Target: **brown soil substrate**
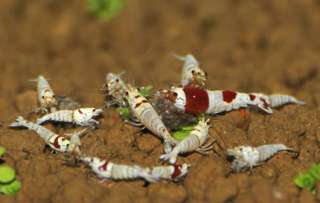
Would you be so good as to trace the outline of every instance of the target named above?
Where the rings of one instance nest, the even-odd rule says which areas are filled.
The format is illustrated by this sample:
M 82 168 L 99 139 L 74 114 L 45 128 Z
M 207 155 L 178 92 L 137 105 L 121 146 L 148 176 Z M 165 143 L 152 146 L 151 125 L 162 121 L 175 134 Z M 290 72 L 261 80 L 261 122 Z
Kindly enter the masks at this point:
M 173 1 L 167 0 L 128 0 L 127 8 L 117 17 L 110 22 L 101 22 L 86 12 L 85 1 L 39 0 L 0 0 L 0 120 L 3 125 L 0 129 L 0 144 L 6 147 L 9 154 L 6 158 L 7 163 L 15 167 L 23 186 L 21 191 L 13 197 L 0 196 L 0 203 L 16 202 L 184 202 L 315 202 L 317 197 L 304 190 L 300 190 L 293 184 L 293 178 L 299 171 L 303 171 L 320 160 L 320 107 L 320 76 L 318 72 L 320 61 L 320 3 L 316 0 L 297 1 L 287 0 L 236 1 L 232 0 L 219 1 L 205 0 L 192 1 L 182 0 Z M 243 173 L 224 177 L 229 166 L 223 158 L 214 153 L 206 157 L 194 154 L 179 158 L 180 162 L 192 163 L 192 168 L 182 183 L 160 182 L 145 187 L 142 181 L 123 182 L 106 181 L 102 183 L 85 167 L 74 167 L 66 165 L 65 156 L 43 152 L 43 142 L 34 132 L 9 129 L 5 127 L 18 116 L 31 110 L 36 104 L 34 91 L 35 85 L 27 81 L 41 73 L 48 77 L 56 93 L 73 97 L 86 106 L 102 106 L 103 98 L 99 91 L 106 73 L 126 71 L 126 78 L 138 85 L 150 84 L 160 89 L 179 81 L 181 65 L 171 54 L 185 54 L 189 52 L 195 54 L 209 75 L 208 86 L 214 89 L 229 89 L 247 92 L 282 93 L 291 94 L 307 102 L 306 106 L 289 105 L 275 111 L 273 116 L 250 112 L 250 124 L 244 123 L 238 111 L 214 117 L 209 136 L 218 140 L 226 148 L 244 144 L 255 145 L 270 143 L 283 143 L 301 151 L 299 158 L 294 160 L 288 153 L 280 153 L 261 167 L 255 168 L 251 173 Z M 147 133 L 140 135 L 138 129 L 124 124 L 112 109 L 105 111 L 100 128 L 82 139 L 84 152 L 122 163 L 150 166 L 161 164 L 159 157 L 162 152 L 162 145 L 158 139 Z

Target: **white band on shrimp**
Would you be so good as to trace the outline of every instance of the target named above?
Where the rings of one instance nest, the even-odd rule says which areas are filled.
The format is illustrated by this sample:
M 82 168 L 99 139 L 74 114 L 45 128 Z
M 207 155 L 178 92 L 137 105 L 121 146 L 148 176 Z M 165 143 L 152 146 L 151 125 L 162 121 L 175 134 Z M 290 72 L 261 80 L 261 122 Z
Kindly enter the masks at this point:
M 171 91 L 177 94 L 176 97 L 176 99 L 174 105 L 179 109 L 184 111 L 185 110 L 186 102 L 186 97 L 185 93 L 182 88 L 173 87 L 172 86 Z

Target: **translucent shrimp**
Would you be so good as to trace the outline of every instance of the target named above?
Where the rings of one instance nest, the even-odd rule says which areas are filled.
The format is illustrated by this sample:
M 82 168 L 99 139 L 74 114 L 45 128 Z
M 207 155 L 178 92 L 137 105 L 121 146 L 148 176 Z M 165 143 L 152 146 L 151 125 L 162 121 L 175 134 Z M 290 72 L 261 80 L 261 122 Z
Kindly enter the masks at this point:
M 179 143 L 173 138 L 171 136 L 165 125 L 163 123 L 160 117 L 155 110 L 152 105 L 148 102 L 146 98 L 142 96 L 136 88 L 130 85 L 128 85 L 127 99 L 131 110 L 132 115 L 137 119 L 131 123 L 136 124 L 140 123 L 142 124 L 153 133 L 157 136 L 164 140 L 165 147 L 165 151 L 166 153 L 172 150 L 172 145 Z
M 106 106 L 108 107 L 116 105 L 117 106 L 122 107 L 126 107 L 128 106 L 127 102 L 125 98 L 126 95 L 125 94 L 127 91 L 127 87 L 124 81 L 123 81 L 120 76 L 124 73 L 116 74 L 112 73 L 108 73 L 106 77 L 106 85 L 105 83 L 106 91 Z
M 283 144 L 270 144 L 268 145 L 264 145 L 257 147 L 245 146 L 241 146 L 230 149 L 227 150 L 227 160 L 231 162 L 231 169 L 236 172 L 247 171 L 245 170 L 251 169 L 255 166 L 261 165 L 262 164 L 277 153 L 281 151 L 288 151 L 293 152 L 297 152 L 291 148 L 288 147 Z
M 83 162 L 89 165 L 94 173 L 98 175 L 99 178 L 106 179 L 121 180 L 142 179 L 146 180 L 148 182 L 154 182 L 157 180 L 151 174 L 149 168 L 146 168 L 135 165 L 129 166 L 131 165 L 116 164 L 112 162 L 108 162 L 107 160 L 101 160 L 100 158 L 96 157 L 89 157 L 85 156 L 80 158 Z
M 45 112 L 52 112 L 56 111 L 56 110 L 58 103 L 56 99 L 56 97 L 50 85 L 45 77 L 41 75 L 39 75 L 37 79 L 30 81 L 36 81 L 37 83 L 37 87 L 38 99 L 40 106 L 40 108 L 36 109 L 36 112 L 42 111 Z
M 181 60 L 185 62 L 184 63 L 181 78 L 181 84 L 182 86 L 186 86 L 192 84 L 198 85 L 200 86 L 204 86 L 207 78 L 207 73 L 201 69 L 200 70 L 199 64 L 195 57 L 193 55 L 189 54 L 188 54 L 184 56 L 177 56 L 175 57 Z
M 20 127 L 25 127 L 36 132 L 45 142 L 52 149 L 59 152 L 75 152 L 80 153 L 80 139 L 79 137 L 86 132 L 86 129 L 71 134 L 71 139 L 69 140 L 67 139 L 63 136 L 56 134 L 53 132 L 42 126 L 28 121 L 23 118 L 23 117 L 19 116 L 14 123 L 13 123 L 8 126 L 13 128 Z
M 93 118 L 97 117 L 102 114 L 103 110 L 102 109 L 90 108 L 79 108 L 81 109 L 71 110 L 64 110 L 56 111 L 56 112 L 45 115 L 37 120 L 37 124 L 42 124 L 49 121 L 58 122 L 64 122 L 73 123 L 81 126 L 85 126 L 94 127 L 99 124 L 99 122 Z
M 179 154 L 195 151 L 197 151 L 201 153 L 206 153 L 213 148 L 211 142 L 208 146 L 203 146 L 206 142 L 208 137 L 209 127 L 209 120 L 205 120 L 203 117 L 191 132 L 190 132 L 189 136 L 184 139 L 179 143 L 175 146 L 171 152 L 160 156 L 160 159 L 165 160 L 169 160 L 170 163 L 175 163 L 178 155 Z

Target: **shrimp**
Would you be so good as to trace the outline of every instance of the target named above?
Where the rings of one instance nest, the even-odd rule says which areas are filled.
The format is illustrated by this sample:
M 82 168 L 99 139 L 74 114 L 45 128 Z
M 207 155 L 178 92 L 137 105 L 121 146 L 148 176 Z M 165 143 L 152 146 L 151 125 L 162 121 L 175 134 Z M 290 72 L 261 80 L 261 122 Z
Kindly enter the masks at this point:
M 178 143 L 174 138 L 172 138 L 168 130 L 163 123 L 160 117 L 155 110 L 152 105 L 148 102 L 146 98 L 142 96 L 136 88 L 128 84 L 127 99 L 131 110 L 131 114 L 135 117 L 137 121 L 133 121 L 133 124 L 136 124 L 140 122 L 142 124 L 153 133 L 157 136 L 164 140 L 165 150 L 166 153 L 170 151 L 172 146 Z
M 227 150 L 227 160 L 231 163 L 231 167 L 232 171 L 239 172 L 245 171 L 254 167 L 262 164 L 277 153 L 281 151 L 286 151 L 293 152 L 297 152 L 291 148 L 290 148 L 283 144 L 269 144 L 267 145 L 262 145 L 258 147 L 244 146 L 235 147 L 235 148 Z
M 164 94 L 162 94 L 160 89 L 154 96 L 152 102 L 152 104 L 159 115 L 162 119 L 165 126 L 170 130 L 180 129 L 178 127 L 192 125 L 197 122 L 197 115 L 189 114 L 191 113 L 186 113 L 180 110 L 174 106 L 174 104 L 167 99 L 165 98 Z
M 48 121 L 59 122 L 67 122 L 76 124 L 81 126 L 85 126 L 94 127 L 100 123 L 96 120 L 94 118 L 102 114 L 103 110 L 102 109 L 90 108 L 78 108 L 80 109 L 72 110 L 64 110 L 56 111 L 56 112 L 45 115 L 37 120 L 37 124 L 42 124 Z
M 79 158 L 81 159 L 80 160 L 89 165 L 93 172 L 98 175 L 98 177 L 103 179 L 124 180 L 138 179 L 140 178 L 145 180 L 148 182 L 154 182 L 157 180 L 151 174 L 149 168 L 145 168 L 135 165 L 132 166 L 128 165 L 116 164 L 112 162 L 110 162 L 106 160 L 101 160 L 100 158 L 96 157 L 91 157 L 83 156 Z
M 300 105 L 305 103 L 300 101 L 293 97 L 288 95 L 273 95 L 269 96 L 259 93 L 243 93 L 226 90 L 216 90 L 212 91 L 192 86 L 187 86 L 183 88 L 173 87 L 172 86 L 171 90 L 162 91 L 162 95 L 163 93 L 167 99 L 174 103 L 175 107 L 186 113 L 198 114 L 202 113 L 211 114 L 216 114 L 229 111 L 236 109 L 252 107 L 256 107 L 265 112 L 271 114 L 273 112 L 271 107 L 278 107 L 278 106 L 290 103 Z
M 50 85 L 43 75 L 39 75 L 37 79 L 31 81 L 36 81 L 37 83 L 37 87 L 38 99 L 40 106 L 40 108 L 36 109 L 36 112 L 42 111 L 47 113 L 48 112 L 52 112 L 56 111 L 56 110 L 58 103 L 56 99 L 56 97 Z
M 171 152 L 160 156 L 160 159 L 165 160 L 169 160 L 170 163 L 173 164 L 176 162 L 176 159 L 178 155 L 183 153 L 190 152 L 197 150 L 199 152 L 204 154 L 206 153 L 213 148 L 212 146 L 213 142 L 206 146 L 203 146 L 204 143 L 206 143 L 208 137 L 209 127 L 209 120 L 205 120 L 204 118 L 201 118 L 199 122 L 191 132 L 190 132 L 189 136 L 184 139 L 175 146 Z
M 183 163 L 185 164 L 178 164 L 166 166 L 161 166 L 153 167 L 151 170 L 151 175 L 157 179 L 164 179 L 169 180 L 178 181 L 182 178 L 188 173 L 188 169 L 190 166 L 191 165 L 187 164 Z
M 106 91 L 106 100 L 107 98 L 106 105 L 108 107 L 113 106 L 126 107 L 128 106 L 127 102 L 125 98 L 126 95 L 125 94 L 127 90 L 127 86 L 120 76 L 124 73 L 116 74 L 112 73 L 108 73 L 106 76 L 106 85 L 105 83 Z
M 203 86 L 205 85 L 205 82 L 207 78 L 207 73 L 201 69 L 200 70 L 199 64 L 195 57 L 193 55 L 189 54 L 188 54 L 184 56 L 177 56 L 175 57 L 181 60 L 185 62 L 184 63 L 181 78 L 181 84 L 182 86 L 186 86 L 192 84 Z
M 14 123 L 13 123 L 8 126 L 13 128 L 20 127 L 25 127 L 36 132 L 45 142 L 49 147 L 55 151 L 62 152 L 75 152 L 80 153 L 80 136 L 85 133 L 86 129 L 83 130 L 75 133 L 71 134 L 71 139 L 69 140 L 62 136 L 57 134 L 42 126 L 28 121 L 23 118 L 23 117 L 19 116 Z

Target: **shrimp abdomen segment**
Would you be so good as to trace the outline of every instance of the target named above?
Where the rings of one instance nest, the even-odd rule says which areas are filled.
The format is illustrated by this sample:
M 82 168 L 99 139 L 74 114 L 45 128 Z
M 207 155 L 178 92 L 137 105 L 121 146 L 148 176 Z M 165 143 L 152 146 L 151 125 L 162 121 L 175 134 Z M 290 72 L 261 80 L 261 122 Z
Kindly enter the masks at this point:
M 36 132 L 46 143 L 48 143 L 51 137 L 56 135 L 56 134 L 46 128 L 43 127 L 39 125 L 32 122 L 30 122 L 24 119 L 24 118 L 20 116 L 15 120 L 17 121 L 13 123 L 9 126 L 12 127 L 25 127 Z
M 59 121 L 70 122 L 74 122 L 73 115 L 74 111 L 70 110 L 61 110 L 59 111 L 47 114 L 42 117 L 38 119 L 37 120 L 37 124 L 41 124 L 47 121 Z
M 273 94 L 275 95 L 270 95 L 269 98 L 271 107 L 277 107 L 281 106 L 285 104 L 297 104 L 301 105 L 305 104 L 305 102 L 298 100 L 294 97 L 293 96 L 285 95 Z
M 248 94 L 230 91 L 227 90 L 223 91 L 219 90 L 213 91 L 208 90 L 209 102 L 209 107 L 206 113 L 211 114 L 215 114 L 229 111 L 241 108 L 245 108 L 249 106 L 247 105 L 250 104 L 250 98 Z
M 171 179 L 171 177 L 174 172 L 174 167 L 172 166 L 156 166 L 158 167 L 153 167 L 151 171 L 152 176 L 158 179 Z
M 166 141 L 172 142 L 171 136 L 170 134 L 164 125 L 160 117 L 151 105 L 150 103 L 142 103 L 141 106 L 136 109 L 137 114 L 136 112 L 138 118 L 140 118 L 141 123 L 142 123 L 153 133 Z
M 289 151 L 293 149 L 287 147 L 286 145 L 282 144 L 270 144 L 268 145 L 263 145 L 256 148 L 258 150 L 259 154 L 259 162 L 261 162 L 265 161 L 273 156 L 277 153 L 281 151 L 285 151 L 289 150 Z
M 134 166 L 122 165 L 115 164 L 112 166 L 111 173 L 111 177 L 114 179 L 133 179 L 142 177 L 143 179 L 145 169 L 142 168 L 138 166 Z

